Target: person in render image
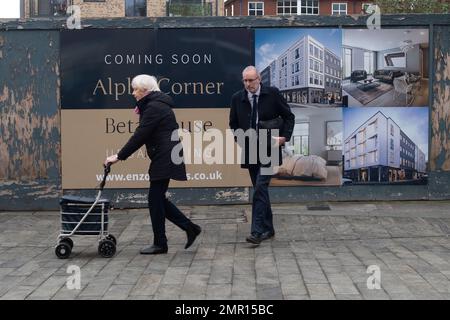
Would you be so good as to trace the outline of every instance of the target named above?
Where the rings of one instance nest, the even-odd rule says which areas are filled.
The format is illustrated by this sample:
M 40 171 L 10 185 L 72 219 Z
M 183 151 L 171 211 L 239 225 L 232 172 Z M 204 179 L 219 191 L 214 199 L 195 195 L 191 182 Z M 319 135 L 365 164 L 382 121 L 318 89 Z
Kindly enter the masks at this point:
M 281 165 L 282 160 L 281 153 L 281 146 L 291 138 L 295 123 L 295 116 L 292 112 L 289 105 L 276 87 L 270 87 L 261 85 L 261 77 L 255 66 L 247 66 L 242 73 L 242 80 L 245 87 L 233 95 L 231 99 L 231 105 L 229 121 L 229 126 L 236 134 L 236 130 L 241 129 L 245 132 L 250 129 L 258 130 L 263 121 L 271 121 L 280 118 L 284 121 L 282 125 L 279 129 L 279 137 L 271 137 L 276 140 L 279 163 L 271 163 L 267 165 L 263 165 L 260 160 L 259 151 L 256 157 L 250 155 L 251 150 L 257 150 L 246 143 L 243 153 L 246 157 L 240 167 L 248 169 L 254 190 L 252 206 L 252 215 L 251 234 L 246 239 L 247 242 L 258 245 L 264 240 L 272 238 L 275 234 L 273 223 L 273 218 L 268 189 L 271 178 L 271 175 L 263 174 L 260 168 Z M 264 148 L 270 149 L 272 141 L 267 138 L 267 146 L 260 146 Z M 256 158 L 255 163 L 252 163 L 252 158 Z M 261 141 L 255 141 L 259 145 Z
M 180 141 L 171 141 L 172 133 L 179 128 L 172 108 L 174 103 L 171 97 L 161 92 L 155 77 L 148 75 L 137 75 L 132 81 L 133 95 L 137 101 L 135 112 L 139 114 L 139 125 L 134 133 L 118 153 L 106 158 L 105 165 L 109 163 L 113 164 L 120 160 L 125 160 L 145 144 L 151 162 L 149 170 L 150 184 L 148 202 L 154 238 L 153 245 L 141 249 L 140 254 L 162 254 L 168 251 L 167 239 L 165 231 L 165 222 L 166 218 L 187 233 L 187 239 L 185 249 L 189 248 L 201 231 L 201 227 L 193 223 L 172 203 L 165 197 L 171 179 L 183 181 L 187 180 L 184 160 L 177 164 L 171 159 L 172 150 L 175 146 L 179 147 Z M 182 149 L 177 156 L 182 157 Z

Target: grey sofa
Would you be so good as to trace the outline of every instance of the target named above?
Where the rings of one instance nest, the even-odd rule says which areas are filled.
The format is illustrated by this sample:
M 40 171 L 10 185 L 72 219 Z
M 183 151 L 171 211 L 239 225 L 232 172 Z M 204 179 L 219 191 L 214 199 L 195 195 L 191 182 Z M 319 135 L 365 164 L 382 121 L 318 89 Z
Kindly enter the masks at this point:
M 395 77 L 396 78 L 402 76 L 404 73 L 402 71 L 394 70 L 388 70 L 380 69 L 375 71 L 373 75 L 373 76 L 375 79 L 379 79 L 381 81 L 392 84 Z
M 351 82 L 354 82 L 366 79 L 367 77 L 367 72 L 364 70 L 353 70 L 351 74 Z

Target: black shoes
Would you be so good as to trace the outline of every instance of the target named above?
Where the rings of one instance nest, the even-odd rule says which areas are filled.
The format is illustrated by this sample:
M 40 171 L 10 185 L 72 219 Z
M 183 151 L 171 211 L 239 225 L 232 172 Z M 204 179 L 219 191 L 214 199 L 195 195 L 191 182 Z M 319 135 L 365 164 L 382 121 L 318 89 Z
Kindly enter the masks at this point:
M 185 249 L 189 248 L 192 245 L 196 238 L 201 232 L 201 227 L 195 224 L 191 223 L 186 229 L 187 238 L 187 242 L 185 246 Z M 153 254 L 151 255 L 160 254 L 164 254 L 168 252 L 168 248 L 166 244 L 165 246 L 151 245 L 153 246 L 146 247 L 140 250 L 140 254 Z
M 253 244 L 259 245 L 262 241 L 270 239 L 275 235 L 274 231 L 268 231 L 261 234 L 252 234 L 246 238 L 246 241 Z
M 256 234 L 252 234 L 246 238 L 246 241 L 250 243 L 258 245 L 260 244 L 262 240 L 261 235 Z
M 275 233 L 274 231 L 268 231 L 261 234 L 261 239 L 262 241 L 267 240 L 273 237 L 274 237 Z
M 164 254 L 168 252 L 168 246 L 162 247 L 155 245 L 151 245 L 153 246 L 146 247 L 140 250 L 140 254 Z
M 192 245 L 196 238 L 201 232 L 201 227 L 197 225 L 192 223 L 186 230 L 187 238 L 187 242 L 185 246 L 185 249 L 187 249 Z

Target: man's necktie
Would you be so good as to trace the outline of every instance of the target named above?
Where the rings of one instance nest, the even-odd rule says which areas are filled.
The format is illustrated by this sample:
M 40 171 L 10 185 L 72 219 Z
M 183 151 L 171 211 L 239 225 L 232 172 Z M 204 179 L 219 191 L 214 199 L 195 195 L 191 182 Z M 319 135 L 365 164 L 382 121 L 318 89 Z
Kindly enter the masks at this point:
M 256 122 L 258 109 L 257 98 L 257 94 L 253 95 L 253 104 L 251 116 L 251 128 L 255 129 L 256 131 Z

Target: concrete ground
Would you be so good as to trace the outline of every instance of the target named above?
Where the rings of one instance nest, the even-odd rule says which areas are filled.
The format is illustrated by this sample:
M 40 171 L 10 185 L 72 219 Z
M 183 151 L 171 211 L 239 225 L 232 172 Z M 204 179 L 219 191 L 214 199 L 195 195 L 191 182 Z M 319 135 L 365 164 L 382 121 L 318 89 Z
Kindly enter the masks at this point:
M 110 231 L 118 240 L 117 254 L 112 258 L 102 258 L 97 254 L 97 237 L 74 237 L 74 246 L 71 258 L 64 260 L 58 259 L 53 251 L 59 230 L 59 212 L 0 212 L 0 299 L 247 299 L 450 299 L 450 201 L 422 202 L 401 202 L 329 203 L 329 208 L 309 207 L 303 204 L 273 205 L 276 237 L 255 247 L 244 241 L 250 230 L 248 206 L 203 206 L 181 207 L 204 230 L 191 248 L 184 250 L 186 234 L 168 222 L 169 253 L 164 255 L 148 256 L 139 254 L 139 249 L 149 244 L 152 238 L 151 228 L 147 210 L 116 210 L 110 212 Z M 80 289 L 69 289 L 67 283 L 71 278 L 70 266 L 78 266 L 80 270 Z M 381 279 L 378 290 L 374 278 Z

